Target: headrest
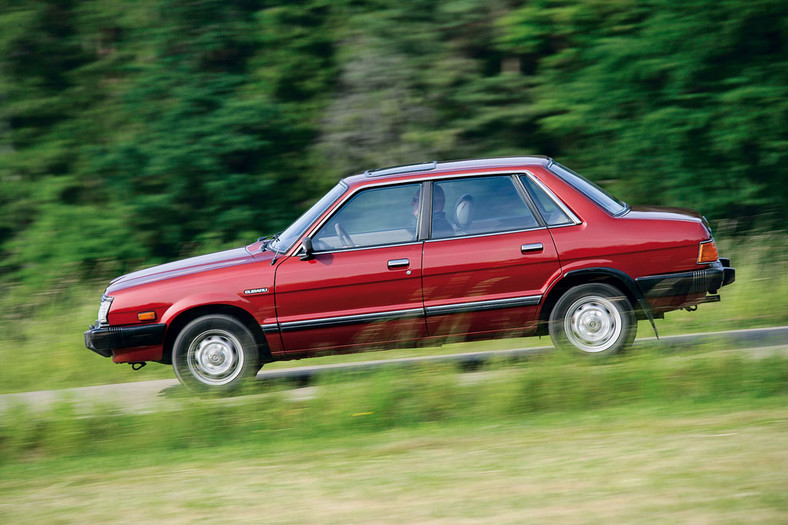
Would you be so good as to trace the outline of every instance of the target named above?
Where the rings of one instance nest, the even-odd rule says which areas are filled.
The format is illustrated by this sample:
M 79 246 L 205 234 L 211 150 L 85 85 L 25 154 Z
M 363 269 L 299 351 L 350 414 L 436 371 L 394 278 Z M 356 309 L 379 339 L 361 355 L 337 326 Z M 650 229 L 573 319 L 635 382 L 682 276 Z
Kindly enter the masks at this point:
M 458 226 L 463 229 L 467 228 L 471 223 L 473 219 L 473 197 L 469 194 L 463 194 L 458 200 L 455 206 L 455 215 Z

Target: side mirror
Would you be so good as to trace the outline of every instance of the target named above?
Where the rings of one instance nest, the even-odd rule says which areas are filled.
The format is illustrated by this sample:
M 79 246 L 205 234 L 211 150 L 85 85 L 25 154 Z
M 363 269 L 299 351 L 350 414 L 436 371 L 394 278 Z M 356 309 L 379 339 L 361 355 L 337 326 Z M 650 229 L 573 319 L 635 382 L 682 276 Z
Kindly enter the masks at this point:
M 309 260 L 313 258 L 313 251 L 312 242 L 310 237 L 305 237 L 302 243 L 301 249 L 300 260 L 304 261 Z

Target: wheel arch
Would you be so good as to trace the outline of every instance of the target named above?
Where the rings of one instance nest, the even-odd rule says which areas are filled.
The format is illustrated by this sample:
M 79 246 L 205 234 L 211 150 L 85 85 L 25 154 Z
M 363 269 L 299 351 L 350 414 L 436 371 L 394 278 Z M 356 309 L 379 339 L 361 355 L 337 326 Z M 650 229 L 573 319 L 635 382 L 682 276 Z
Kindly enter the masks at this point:
M 623 271 L 612 268 L 602 267 L 589 268 L 574 270 L 567 273 L 551 287 L 543 300 L 539 315 L 537 335 L 548 335 L 548 323 L 550 314 L 561 296 L 567 291 L 575 286 L 590 283 L 604 283 L 616 287 L 628 298 L 636 314 L 636 319 L 648 319 L 655 333 L 658 337 L 652 310 L 642 291 L 635 280 Z
M 251 332 L 254 337 L 258 347 L 258 352 L 262 363 L 269 362 L 273 360 L 268 343 L 260 325 L 250 313 L 240 307 L 223 304 L 211 304 L 198 306 L 185 310 L 179 314 L 169 322 L 163 344 L 162 363 L 172 364 L 172 352 L 174 343 L 178 335 L 184 327 L 192 321 L 202 316 L 214 314 L 221 314 L 236 318 L 244 324 Z

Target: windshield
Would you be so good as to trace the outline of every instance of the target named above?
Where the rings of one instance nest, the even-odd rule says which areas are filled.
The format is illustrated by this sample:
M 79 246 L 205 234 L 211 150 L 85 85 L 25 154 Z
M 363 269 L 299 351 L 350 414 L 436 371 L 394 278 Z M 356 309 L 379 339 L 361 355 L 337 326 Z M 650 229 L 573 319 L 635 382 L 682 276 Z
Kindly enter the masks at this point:
M 342 182 L 340 182 L 303 214 L 299 218 L 280 234 L 276 236 L 268 243 L 267 248 L 278 253 L 283 253 L 289 250 L 292 246 L 303 234 L 310 225 L 333 203 L 347 190 L 347 186 Z
M 623 214 L 629 210 L 629 206 L 625 203 L 617 199 L 603 189 L 587 179 L 567 168 L 557 163 L 554 163 L 547 168 L 564 180 L 614 216 L 618 216 Z

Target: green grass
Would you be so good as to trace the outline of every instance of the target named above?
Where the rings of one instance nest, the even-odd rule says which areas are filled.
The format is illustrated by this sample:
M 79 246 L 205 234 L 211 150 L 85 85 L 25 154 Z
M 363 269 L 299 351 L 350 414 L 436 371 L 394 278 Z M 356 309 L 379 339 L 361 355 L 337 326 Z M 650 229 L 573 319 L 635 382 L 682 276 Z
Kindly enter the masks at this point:
M 105 283 L 72 283 L 63 283 L 60 289 L 36 293 L 17 286 L 5 286 L 0 296 L 0 351 L 0 393 L 115 383 L 175 377 L 170 367 L 154 364 L 134 373 L 128 365 L 116 365 L 84 348 L 82 333 L 95 318 L 99 299 Z M 731 257 L 737 270 L 737 282 L 721 291 L 722 302 L 714 304 L 702 305 L 697 312 L 678 311 L 667 314 L 666 319 L 656 321 L 661 335 L 783 325 L 788 324 L 788 250 L 783 233 L 750 237 L 746 242 L 733 247 L 721 242 L 720 252 Z M 551 345 L 549 338 L 521 338 L 504 340 L 447 344 L 442 346 L 391 350 L 369 353 L 321 357 L 298 361 L 289 361 L 267 364 L 267 369 L 368 360 Z M 654 335 L 647 322 L 639 325 L 640 338 Z
M 500 421 L 477 420 L 394 428 L 374 433 L 327 434 L 308 438 L 249 434 L 242 442 L 209 442 L 199 449 L 140 448 L 120 428 L 113 438 L 116 454 L 31 460 L 0 467 L 0 520 L 6 523 L 98 523 L 103 522 L 176 523 L 384 523 L 782 523 L 788 510 L 786 440 L 788 415 L 784 397 L 778 402 L 765 400 L 701 405 L 673 404 L 660 408 L 639 406 L 560 414 L 539 414 Z
M 779 523 L 788 510 L 785 487 L 788 482 L 788 357 L 781 353 L 759 357 L 701 350 L 695 352 L 645 351 L 600 362 L 550 354 L 519 363 L 497 363 L 479 373 L 461 373 L 447 364 L 324 376 L 307 397 L 292 398 L 276 384 L 259 386 L 233 398 L 177 398 L 161 412 L 130 413 L 108 405 L 78 407 L 65 401 L 40 412 L 20 405 L 6 410 L 0 422 L 0 523 L 163 522 L 167 523 L 264 521 L 272 523 L 507 523 L 648 522 Z
M 670 356 L 647 352 L 600 363 L 553 354 L 514 364 L 499 363 L 482 376 L 462 375 L 452 365 L 434 365 L 325 376 L 317 384 L 318 396 L 292 401 L 275 385 L 251 385 L 246 394 L 233 398 L 184 398 L 157 413 L 124 413 L 109 405 L 86 412 L 65 401 L 40 413 L 19 405 L 5 410 L 0 426 L 0 464 L 28 457 L 56 457 L 63 454 L 88 456 L 113 452 L 117 445 L 117 436 L 123 436 L 124 450 L 128 453 L 239 444 L 251 442 L 318 438 L 328 435 L 366 434 L 397 428 L 437 423 L 499 422 L 548 413 L 581 413 L 602 408 L 638 405 L 657 406 L 674 403 L 711 404 L 736 400 L 753 401 L 788 396 L 788 357 L 780 353 L 757 359 L 744 356 L 709 353 Z

